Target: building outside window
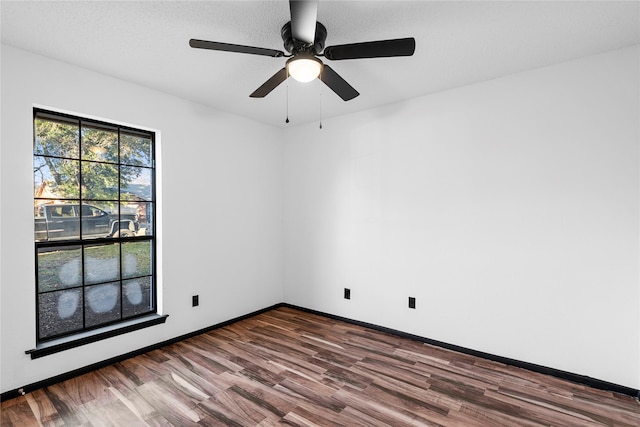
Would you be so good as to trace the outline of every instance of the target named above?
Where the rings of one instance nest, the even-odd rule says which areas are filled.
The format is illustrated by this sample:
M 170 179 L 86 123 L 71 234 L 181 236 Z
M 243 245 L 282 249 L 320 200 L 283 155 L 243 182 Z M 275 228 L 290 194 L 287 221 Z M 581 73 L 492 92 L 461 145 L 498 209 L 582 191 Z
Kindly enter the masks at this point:
M 121 323 L 157 312 L 156 288 L 155 177 L 155 133 L 143 130 L 34 108 L 34 232 L 36 271 L 37 342 L 41 343 Z

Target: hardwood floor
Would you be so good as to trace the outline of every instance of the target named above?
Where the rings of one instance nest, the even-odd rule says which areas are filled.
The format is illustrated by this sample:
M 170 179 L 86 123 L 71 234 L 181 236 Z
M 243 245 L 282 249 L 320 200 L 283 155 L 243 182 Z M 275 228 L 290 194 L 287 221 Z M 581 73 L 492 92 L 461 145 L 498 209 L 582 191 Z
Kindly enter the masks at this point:
M 2 426 L 270 426 L 274 425 L 321 426 L 640 426 L 640 404 L 631 397 L 598 390 L 529 371 L 454 352 L 289 308 L 282 307 L 227 326 L 2 403 Z

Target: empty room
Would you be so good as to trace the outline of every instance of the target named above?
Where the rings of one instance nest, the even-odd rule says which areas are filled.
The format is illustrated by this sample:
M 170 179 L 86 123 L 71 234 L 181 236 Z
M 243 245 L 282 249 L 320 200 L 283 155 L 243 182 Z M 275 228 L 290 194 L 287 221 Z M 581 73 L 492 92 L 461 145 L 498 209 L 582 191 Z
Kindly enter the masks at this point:
M 639 426 L 640 418 L 640 1 L 4 1 L 0 2 L 0 414 L 2 427 L 17 426 Z

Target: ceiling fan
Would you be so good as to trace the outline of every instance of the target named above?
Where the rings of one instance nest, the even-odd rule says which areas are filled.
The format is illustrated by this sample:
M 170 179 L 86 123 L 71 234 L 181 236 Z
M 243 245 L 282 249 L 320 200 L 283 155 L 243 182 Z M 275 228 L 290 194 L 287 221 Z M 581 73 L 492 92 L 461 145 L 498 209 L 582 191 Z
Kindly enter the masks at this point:
M 317 21 L 318 0 L 289 0 L 291 20 L 282 27 L 281 34 L 288 55 L 279 50 L 210 41 L 191 39 L 188 44 L 193 48 L 242 53 L 275 57 L 288 57 L 286 65 L 252 93 L 250 97 L 261 98 L 267 95 L 290 76 L 299 81 L 306 82 L 318 78 L 346 102 L 360 95 L 357 91 L 329 66 L 323 63 L 318 57 L 322 56 L 329 60 L 337 60 L 405 56 L 412 56 L 415 50 L 415 38 L 404 38 L 347 44 L 324 47 L 327 31 L 324 25 Z

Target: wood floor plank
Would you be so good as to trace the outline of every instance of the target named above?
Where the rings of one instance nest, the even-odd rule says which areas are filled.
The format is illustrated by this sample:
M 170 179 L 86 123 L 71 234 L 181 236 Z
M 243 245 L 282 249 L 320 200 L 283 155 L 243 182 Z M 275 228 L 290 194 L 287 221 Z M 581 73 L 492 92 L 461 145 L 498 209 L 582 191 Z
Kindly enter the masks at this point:
M 267 418 L 276 421 L 282 419 L 293 406 L 290 399 L 285 396 L 278 396 L 282 393 L 277 392 L 277 395 L 270 393 L 267 394 L 258 389 L 245 389 L 249 387 L 243 387 L 234 385 L 230 387 L 229 391 L 234 394 L 235 398 L 241 400 L 247 405 L 253 406 L 256 411 L 262 414 Z
M 165 419 L 175 426 L 195 426 L 200 419 L 199 413 L 195 410 L 195 404 L 190 404 L 190 402 L 183 400 L 179 394 L 172 390 L 154 381 L 140 385 L 140 396 L 151 406 Z
M 201 403 L 202 406 L 215 410 L 221 408 L 233 414 L 241 420 L 243 425 L 254 425 L 260 423 L 269 417 L 262 411 L 256 410 L 255 404 L 247 400 L 248 399 L 239 398 L 235 392 L 225 390 L 218 393 L 211 399 Z
M 411 366 L 403 365 L 393 365 L 376 359 L 366 358 L 350 367 L 352 371 L 359 373 L 370 378 L 374 378 L 380 376 L 395 379 L 401 382 L 414 385 L 419 387 L 428 388 L 429 384 L 428 380 L 431 375 L 424 375 L 423 373 L 412 371 Z
M 305 400 L 301 400 L 297 402 L 298 406 L 291 411 L 294 412 L 317 424 L 324 426 L 333 426 L 338 427 L 343 426 L 348 427 L 354 425 L 352 421 L 345 415 L 344 410 L 338 412 L 330 411 L 318 411 L 317 405 L 313 401 Z
M 97 407 L 89 412 L 90 418 L 90 422 L 93 427 L 131 426 L 132 427 L 146 427 L 147 423 L 132 412 L 130 410 L 122 401 L 113 401 L 103 406 Z
M 363 399 L 360 393 L 347 389 L 341 389 L 334 396 L 344 404 L 346 408 L 352 408 L 360 412 L 368 415 L 376 425 L 381 425 L 406 426 L 411 425 L 411 420 L 403 419 L 399 419 L 396 415 L 394 409 L 381 404 L 369 398 Z
M 37 425 L 41 425 L 35 413 L 32 411 L 30 406 L 26 399 L 13 399 L 16 401 L 6 404 L 3 403 L 1 412 L 2 418 L 2 427 L 8 426 Z
M 39 425 L 50 427 L 60 426 L 64 425 L 64 422 L 55 408 L 55 407 L 42 388 L 26 395 L 25 398 L 32 412 Z
M 286 307 L 281 307 L 223 327 L 4 402 L 1 406 L 2 427 L 7 427 L 192 426 L 398 426 L 472 427 L 607 426 L 640 426 L 640 405 L 636 399 L 457 352 Z
M 66 392 L 65 383 L 60 383 L 43 389 L 47 396 L 66 425 L 80 425 L 88 421 L 87 414 L 80 401 L 76 400 Z
M 396 412 L 410 417 L 420 424 L 430 424 L 434 423 L 441 424 L 446 422 L 449 411 L 449 409 L 441 405 L 434 405 L 421 396 L 417 396 L 392 388 L 388 388 L 375 382 L 367 388 L 366 394 L 372 401 L 390 408 L 393 408 Z
M 238 427 L 249 425 L 253 425 L 265 418 L 260 415 L 256 418 L 246 417 L 244 412 L 238 413 L 239 406 L 235 403 L 237 399 L 226 400 L 232 404 L 228 407 L 219 400 L 214 401 L 208 400 L 199 403 L 196 409 L 198 411 L 200 419 L 197 423 L 201 425 L 212 426 L 220 425 Z M 252 415 L 257 413 L 254 411 L 250 411 Z
M 391 378 L 382 378 L 377 378 L 366 390 L 367 396 L 374 392 L 380 395 L 386 396 L 390 399 L 394 399 L 403 402 L 407 406 L 415 406 L 422 409 L 426 409 L 430 412 L 446 415 L 453 410 L 459 410 L 461 404 L 452 399 L 443 399 L 442 395 L 433 393 L 432 391 L 413 386 L 396 380 Z
M 208 397 L 213 396 L 222 390 L 222 388 L 216 385 L 216 381 L 217 375 L 213 374 L 205 368 L 192 361 L 187 367 L 179 361 L 173 360 L 168 360 L 165 364 L 172 369 L 174 373 L 180 376 L 197 388 Z
M 332 366 L 327 369 L 323 375 L 323 377 L 332 383 L 337 387 L 348 387 L 353 388 L 359 391 L 363 391 L 368 385 L 372 383 L 373 379 L 371 376 L 362 374 L 346 367 L 341 367 L 337 368 Z
M 125 395 L 115 388 L 111 387 L 109 390 L 135 417 L 146 422 L 148 420 L 159 416 L 158 412 L 154 407 L 141 397 L 137 390 Z

